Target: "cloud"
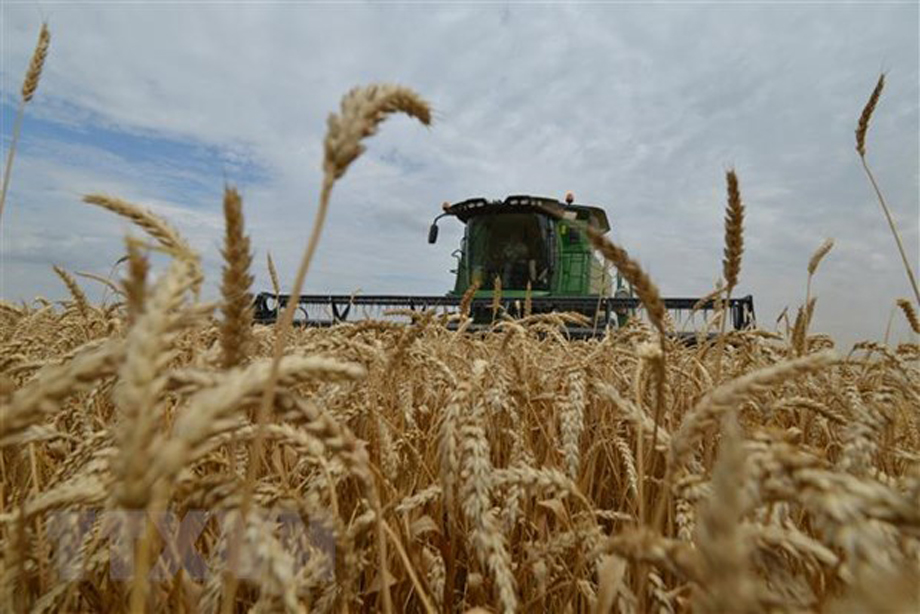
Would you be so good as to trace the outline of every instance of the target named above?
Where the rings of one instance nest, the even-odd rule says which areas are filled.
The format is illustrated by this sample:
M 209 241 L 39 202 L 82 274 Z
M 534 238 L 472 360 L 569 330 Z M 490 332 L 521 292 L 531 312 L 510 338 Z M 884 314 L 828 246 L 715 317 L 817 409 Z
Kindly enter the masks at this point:
M 720 272 L 725 169 L 737 168 L 748 210 L 740 292 L 753 292 L 761 322 L 767 326 L 786 304 L 794 309 L 803 299 L 807 258 L 827 235 L 838 241 L 814 282 L 819 299 L 816 326 L 849 341 L 882 336 L 893 300 L 910 292 L 889 233 L 853 150 L 853 124 L 881 68 L 890 79 L 869 132 L 869 152 L 911 255 L 918 254 L 918 14 L 916 5 L 732 5 L 728 6 L 540 5 L 403 6 L 399 5 L 144 5 L 56 5 L 51 20 L 53 40 L 47 68 L 27 120 L 2 229 L 0 296 L 11 299 L 64 294 L 49 267 L 52 261 L 105 273 L 120 253 L 126 224 L 78 202 L 80 193 L 103 190 L 153 207 L 168 216 L 205 256 L 213 293 L 219 271 L 220 201 L 224 179 L 240 185 L 257 257 L 257 285 L 268 287 L 263 255 L 270 250 L 284 278 L 292 275 L 315 213 L 325 120 L 346 90 L 358 83 L 397 81 L 414 87 L 434 103 L 436 122 L 429 131 L 402 117 L 388 122 L 339 185 L 308 288 L 312 291 L 442 293 L 452 286 L 450 253 L 460 241 L 460 224 L 443 223 L 438 245 L 425 244 L 425 228 L 443 201 L 523 192 L 558 196 L 573 189 L 579 200 L 606 207 L 617 239 L 639 258 L 668 296 L 704 294 Z M 37 32 L 39 15 L 28 6 L 3 4 L 2 133 L 6 145 L 18 86 Z

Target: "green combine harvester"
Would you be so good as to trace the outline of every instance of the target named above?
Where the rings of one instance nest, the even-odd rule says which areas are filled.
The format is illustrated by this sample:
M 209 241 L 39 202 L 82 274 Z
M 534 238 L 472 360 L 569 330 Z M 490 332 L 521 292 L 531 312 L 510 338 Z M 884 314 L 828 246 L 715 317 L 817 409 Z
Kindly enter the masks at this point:
M 583 229 L 588 226 L 603 234 L 611 228 L 603 208 L 575 203 L 570 193 L 564 202 L 549 198 L 523 195 L 511 196 L 503 200 L 469 199 L 453 204 L 445 203 L 429 229 L 428 243 L 436 243 L 438 235 L 438 220 L 453 216 L 466 225 L 461 247 L 453 253 L 458 260 L 453 290 L 443 296 L 361 295 L 304 295 L 297 298 L 301 325 L 325 326 L 348 320 L 354 310 L 360 311 L 360 317 L 352 319 L 385 318 L 387 310 L 398 309 L 457 311 L 465 294 L 471 292 L 470 313 L 475 323 L 483 327 L 494 321 L 496 306 L 512 317 L 521 317 L 527 304 L 533 313 L 574 312 L 587 316 L 591 325 L 569 328 L 572 336 L 602 335 L 608 327 L 619 327 L 641 313 L 641 305 L 617 271 L 596 255 Z M 668 298 L 663 301 L 679 325 L 692 325 L 693 309 L 703 318 L 716 307 L 711 301 L 700 305 L 698 298 Z M 255 297 L 255 320 L 264 323 L 271 323 L 292 297 L 264 292 Z M 753 298 L 747 296 L 731 300 L 728 307 L 731 325 L 736 329 L 754 327 Z

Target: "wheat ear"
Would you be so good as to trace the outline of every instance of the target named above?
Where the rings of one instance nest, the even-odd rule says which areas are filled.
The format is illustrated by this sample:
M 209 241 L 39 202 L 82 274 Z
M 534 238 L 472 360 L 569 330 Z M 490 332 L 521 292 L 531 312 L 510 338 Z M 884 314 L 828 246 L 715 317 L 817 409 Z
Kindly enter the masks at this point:
M 627 280 L 646 309 L 649 319 L 659 332 L 663 335 L 665 331 L 665 318 L 666 310 L 658 289 L 651 279 L 638 263 L 629 256 L 628 252 L 605 237 L 592 227 L 587 227 L 587 235 L 592 244 L 608 262 L 614 265 L 622 276 Z
M 729 611 L 750 613 L 759 612 L 756 581 L 751 570 L 750 545 L 742 531 L 741 522 L 749 506 L 746 490 L 747 473 L 741 432 L 734 414 L 728 414 L 723 418 L 721 443 L 712 476 L 713 494 L 701 509 L 695 542 L 698 546 L 706 587 L 695 593 L 695 611 L 714 613 Z
M 666 377 L 667 377 L 665 336 L 666 328 L 666 309 L 657 287 L 638 263 L 630 257 L 626 250 L 615 244 L 589 225 L 587 235 L 592 244 L 606 260 L 613 264 L 630 285 L 645 307 L 650 320 L 658 331 L 661 352 L 659 360 L 654 361 L 656 381 L 656 402 L 652 440 L 656 441 L 665 399 Z M 655 471 L 654 464 L 649 464 L 649 471 Z M 644 458 L 638 460 L 641 466 L 645 466 Z M 644 480 L 644 471 L 639 477 Z M 655 453 L 653 448 L 649 453 Z M 653 455 L 653 460 L 658 457 Z
M 74 303 L 84 321 L 88 320 L 90 309 L 89 303 L 85 294 L 80 287 L 69 273 L 63 269 L 55 265 L 53 269 L 67 287 L 72 297 Z
M 726 315 L 732 291 L 737 284 L 739 279 L 743 249 L 743 227 L 744 211 L 737 174 L 733 168 L 726 172 L 727 196 L 727 201 L 724 225 L 725 229 L 724 236 L 725 245 L 723 251 L 723 275 L 725 282 L 725 300 L 722 304 L 720 332 L 716 347 L 716 356 L 715 381 L 719 381 L 721 377 L 725 341 L 724 336 L 727 319 Z
M 807 269 L 808 271 L 808 276 L 806 292 L 806 306 L 809 302 L 811 297 L 811 281 L 820 263 L 826 255 L 830 252 L 834 245 L 834 239 L 828 238 L 817 248 L 810 258 Z
M 181 235 L 158 216 L 134 204 L 119 198 L 101 194 L 90 194 L 83 197 L 83 202 L 101 207 L 128 219 L 157 241 L 166 252 L 187 262 L 191 267 L 193 287 L 197 295 L 203 279 L 199 257 Z
M 912 304 L 906 299 L 901 298 L 897 300 L 897 304 L 904 314 L 914 333 L 920 334 L 920 320 Z
M 220 327 L 220 342 L 222 353 L 221 361 L 223 368 L 227 369 L 242 363 L 249 353 L 252 346 L 252 296 L 249 291 L 254 278 L 249 271 L 252 259 L 249 237 L 245 235 L 242 208 L 242 200 L 237 190 L 226 186 L 224 196 L 224 207 L 226 234 L 224 247 L 222 252 L 225 262 L 221 289 L 222 295 L 221 307 L 223 318 Z
M 491 509 L 491 499 L 493 484 L 493 468 L 490 458 L 490 445 L 486 434 L 484 404 L 480 397 L 472 401 L 461 423 L 459 437 L 459 453 L 461 470 L 459 494 L 461 499 L 461 507 L 472 532 L 472 545 L 482 566 L 492 574 L 502 611 L 508 614 L 517 610 L 517 589 L 511 563 L 511 555 Z M 474 381 L 478 383 L 488 364 L 480 359 L 474 366 Z
M 176 417 L 172 437 L 160 436 L 156 458 L 148 466 L 142 484 L 148 489 L 161 480 L 171 481 L 180 470 L 207 450 L 208 439 L 237 425 L 238 417 L 246 406 L 256 401 L 270 374 L 270 361 L 262 360 L 246 366 L 230 369 L 211 386 L 193 395 L 189 400 L 188 407 Z M 349 381 L 364 378 L 365 372 L 362 367 L 319 356 L 285 356 L 279 368 L 279 380 L 286 388 L 310 381 Z M 341 451 L 340 443 L 327 437 L 320 437 L 320 441 L 334 452 Z M 308 424 L 307 430 L 318 436 Z
M 481 284 L 478 280 L 468 286 L 467 290 L 464 293 L 461 298 L 458 311 L 462 318 L 466 318 L 470 316 L 471 307 L 475 294 L 479 289 Z
M 109 279 L 100 275 L 84 271 L 75 271 L 76 275 L 99 283 L 106 287 L 106 289 L 111 291 L 117 295 L 124 295 L 123 291 Z
M 119 198 L 101 194 L 90 194 L 83 197 L 85 203 L 99 206 L 121 216 L 126 218 L 142 229 L 168 251 L 177 255 L 181 254 L 186 255 L 192 253 L 191 249 L 182 237 L 168 224 L 153 213 L 125 200 Z
M 871 171 L 866 161 L 865 139 L 871 117 L 876 107 L 885 84 L 885 76 L 882 72 L 871 95 L 860 116 L 856 132 L 857 151 L 860 157 L 861 163 L 877 196 L 879 202 L 890 228 L 914 293 L 917 306 L 920 307 L 920 291 L 912 268 L 907 257 L 899 234 L 889 208 Z
M 828 350 L 779 363 L 753 372 L 725 383 L 705 396 L 688 412 L 671 441 L 669 472 L 673 475 L 678 468 L 682 467 L 709 425 L 719 416 L 739 406 L 741 402 L 756 392 L 779 384 L 790 379 L 810 374 L 825 368 L 837 360 L 836 354 Z
M 799 355 L 806 353 L 807 349 L 807 333 L 814 311 L 816 299 L 812 297 L 805 306 L 799 308 L 793 327 L 791 343 L 794 354 Z
M 814 275 L 822 259 L 830 252 L 834 245 L 834 238 L 828 238 L 817 248 L 810 258 L 807 269 L 810 276 Z
M 726 284 L 726 294 L 730 297 L 733 288 L 737 285 L 741 266 L 741 260 L 743 252 L 743 231 L 744 207 L 741 198 L 738 180 L 736 172 L 732 169 L 726 172 L 728 198 L 725 221 L 725 241 L 723 265 L 723 274 Z
M 116 438 L 119 444 L 119 458 L 114 470 L 119 480 L 114 497 L 121 506 L 134 509 L 145 508 L 150 498 L 150 491 L 142 485 L 142 478 L 153 453 L 150 446 L 159 424 L 157 402 L 168 378 L 162 374 L 170 358 L 170 344 L 176 330 L 185 291 L 190 287 L 192 275 L 188 263 L 178 259 L 173 261 L 164 276 L 154 289 L 143 311 L 125 341 L 125 360 L 119 371 L 119 385 L 114 394 L 121 416 Z
M 491 305 L 492 317 L 492 322 L 494 323 L 499 311 L 501 307 L 502 289 L 502 282 L 500 276 L 495 276 L 493 286 L 493 293 Z
M 50 32 L 47 23 L 43 23 L 40 32 L 39 37 L 28 68 L 21 92 L 21 99 L 14 125 L 13 134 L 5 167 L 2 188 L 0 192 L 0 221 L 1 219 L 10 180 L 12 165 L 16 150 L 23 120 L 25 105 L 31 101 L 37 89 L 50 44 Z
M 586 384 L 584 370 L 575 370 L 569 376 L 567 384 L 567 394 L 565 400 L 561 405 L 559 416 L 562 445 L 562 449 L 568 476 L 571 480 L 576 481 L 579 475 L 581 451 L 580 443 L 584 426 L 584 416 L 586 408 Z
M 861 158 L 866 155 L 865 140 L 870 120 L 880 98 L 885 82 L 885 74 L 881 73 L 879 78 L 859 118 L 857 128 L 855 132 L 856 136 L 856 149 Z
M 278 365 L 283 354 L 285 342 L 292 325 L 297 302 L 324 225 L 333 186 L 365 149 L 363 140 L 375 134 L 383 121 L 391 114 L 403 113 L 415 118 L 428 126 L 432 120 L 429 106 L 417 93 L 405 87 L 390 85 L 372 85 L 367 87 L 353 89 L 343 97 L 339 115 L 331 114 L 328 119 L 326 136 L 324 142 L 324 176 L 319 204 L 310 237 L 302 257 L 291 292 L 293 298 L 286 307 L 279 322 L 274 347 L 272 369 L 257 415 L 258 426 L 263 425 L 274 402 Z M 377 540 L 384 610 L 389 614 L 392 608 L 386 569 L 386 542 L 380 510 L 375 510 L 377 514 Z M 253 452 L 247 474 L 242 510 L 244 517 L 248 508 L 258 466 L 261 462 L 262 443 L 261 428 L 253 442 Z M 231 597 L 235 592 L 235 583 L 228 593 Z M 224 603 L 229 607 L 232 598 Z
M 117 479 L 113 501 L 118 505 L 130 509 L 147 509 L 153 493 L 142 485 L 143 476 L 155 453 L 152 446 L 160 421 L 159 400 L 167 378 L 162 374 L 171 357 L 171 341 L 176 332 L 185 293 L 194 283 L 193 268 L 188 261 L 175 258 L 163 278 L 156 286 L 143 312 L 129 333 L 125 343 L 126 358 L 119 371 L 119 385 L 113 397 L 122 415 L 116 430 L 118 453 L 111 466 Z M 143 612 L 149 589 L 147 574 L 152 536 L 147 533 L 141 540 L 137 554 L 137 570 L 130 591 L 130 608 L 132 612 Z
M 4 440 L 41 421 L 61 409 L 62 402 L 69 395 L 93 388 L 98 382 L 114 373 L 123 355 L 122 342 L 109 341 L 99 346 L 78 354 L 71 360 L 61 365 L 47 365 L 27 384 L 13 394 L 7 405 L 0 405 L 0 440 Z
M 269 251 L 267 254 L 267 266 L 274 294 L 277 298 L 280 294 L 280 286 L 277 271 L 270 253 Z
M 143 310 L 147 291 L 147 276 L 149 269 L 149 262 L 147 258 L 140 250 L 140 246 L 137 240 L 127 237 L 127 249 L 128 276 L 122 281 L 122 285 L 126 299 L 127 315 L 127 320 L 130 326 L 137 320 Z

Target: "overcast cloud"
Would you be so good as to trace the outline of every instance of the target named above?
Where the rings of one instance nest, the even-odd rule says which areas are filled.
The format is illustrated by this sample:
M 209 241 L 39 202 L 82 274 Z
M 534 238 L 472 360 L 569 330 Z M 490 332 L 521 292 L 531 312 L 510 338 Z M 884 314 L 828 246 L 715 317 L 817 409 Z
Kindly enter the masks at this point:
M 66 295 L 50 265 L 107 275 L 122 252 L 126 223 L 80 202 L 81 194 L 100 190 L 146 205 L 169 218 L 203 254 L 212 296 L 219 281 L 222 189 L 225 179 L 241 188 L 256 255 L 256 289 L 269 288 L 264 255 L 270 250 L 284 279 L 291 279 L 315 213 L 326 117 L 350 86 L 378 81 L 410 85 L 433 103 L 436 121 L 430 130 L 402 118 L 388 122 L 338 186 L 307 292 L 343 292 L 441 294 L 451 287 L 452 252 L 462 227 L 447 220 L 436 247 L 426 244 L 426 228 L 444 200 L 528 193 L 560 197 L 571 189 L 579 201 L 606 207 L 616 239 L 641 261 L 667 296 L 703 296 L 720 274 L 726 169 L 737 168 L 747 211 L 740 294 L 753 293 L 760 325 L 769 329 L 785 305 L 794 310 L 804 299 L 807 258 L 826 236 L 838 241 L 813 282 L 818 298 L 815 327 L 846 342 L 883 336 L 896 298 L 912 294 L 892 239 L 853 149 L 855 121 L 881 70 L 889 79 L 868 135 L 869 159 L 894 212 L 912 262 L 918 264 L 919 166 L 918 3 L 884 4 L 557 5 L 535 4 L 403 5 L 14 3 L 5 0 L 2 9 L 2 136 L 5 160 L 18 92 L 44 14 L 54 35 L 45 73 L 25 121 L 0 235 L 0 296 L 7 301 Z M 892 330 L 895 339 L 907 339 L 907 330 L 897 313 Z M 88 292 L 101 297 L 97 282 L 83 280 Z

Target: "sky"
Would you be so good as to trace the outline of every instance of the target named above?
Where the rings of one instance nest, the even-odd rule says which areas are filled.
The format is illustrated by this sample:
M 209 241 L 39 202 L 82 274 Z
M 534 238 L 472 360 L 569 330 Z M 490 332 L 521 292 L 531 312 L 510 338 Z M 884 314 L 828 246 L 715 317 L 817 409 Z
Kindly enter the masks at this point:
M 205 296 L 218 296 L 224 184 L 239 187 L 254 251 L 255 291 L 271 289 L 265 262 L 270 251 L 286 288 L 291 284 L 317 208 L 326 120 L 350 87 L 378 82 L 398 83 L 416 89 L 435 109 L 430 129 L 402 116 L 388 120 L 334 190 L 329 217 L 305 293 L 442 294 L 452 288 L 453 257 L 463 231 L 457 220 L 443 220 L 437 245 L 426 243 L 427 228 L 443 202 L 524 193 L 558 197 L 572 190 L 577 202 L 605 207 L 612 224 L 612 238 L 640 262 L 666 296 L 703 296 L 721 275 L 726 169 L 737 170 L 746 208 L 743 261 L 737 295 L 753 294 L 759 325 L 770 330 L 785 306 L 793 315 L 805 296 L 808 258 L 826 237 L 836 240 L 812 282 L 817 301 L 813 330 L 833 335 L 841 345 L 871 339 L 910 340 L 908 329 L 893 303 L 912 292 L 894 241 L 854 150 L 854 125 L 881 71 L 887 84 L 868 131 L 868 159 L 892 210 L 912 265 L 920 262 L 920 61 L 918 3 L 465 3 L 425 4 L 261 2 L 4 2 L 0 3 L 0 130 L 5 162 L 22 80 L 44 18 L 52 31 L 51 49 L 37 93 L 27 110 L 0 229 L 0 299 L 15 301 L 68 296 L 51 265 L 108 277 L 124 251 L 127 222 L 81 202 L 81 195 L 101 191 L 142 205 L 167 218 L 202 255 L 208 281 Z M 100 283 L 78 277 L 89 296 L 102 299 Z

